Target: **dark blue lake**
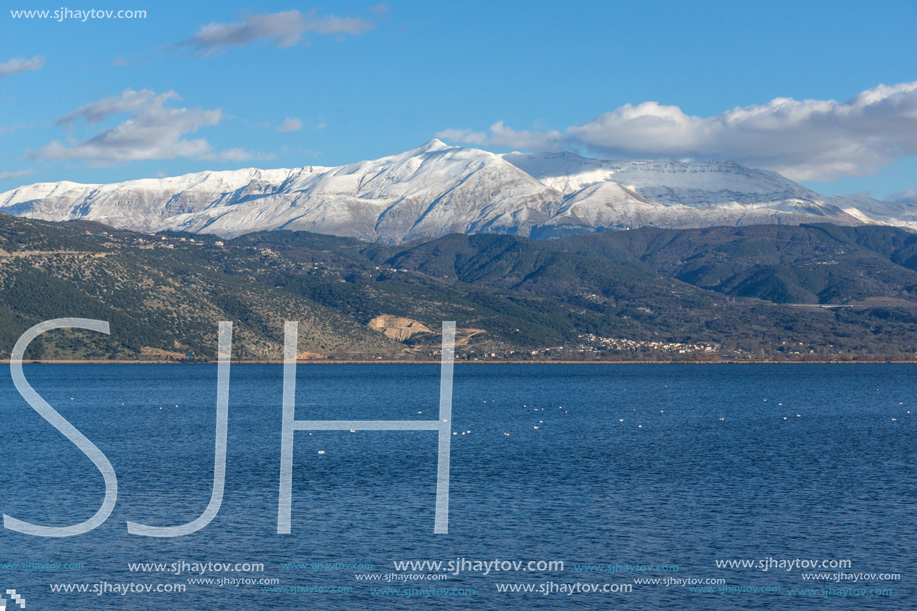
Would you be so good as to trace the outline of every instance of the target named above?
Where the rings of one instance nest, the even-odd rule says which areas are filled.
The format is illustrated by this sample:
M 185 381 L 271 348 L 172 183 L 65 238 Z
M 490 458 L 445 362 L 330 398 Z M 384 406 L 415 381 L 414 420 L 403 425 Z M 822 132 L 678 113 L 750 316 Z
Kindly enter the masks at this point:
M 216 365 L 26 365 L 26 377 L 39 393 L 108 457 L 118 477 L 118 503 L 108 520 L 94 531 L 70 538 L 39 538 L 0 529 L 0 585 L 25 597 L 28 609 L 665 609 L 692 610 L 772 609 L 915 609 L 917 488 L 917 367 L 906 365 L 455 365 L 449 535 L 433 535 L 438 435 L 430 431 L 295 432 L 292 535 L 276 535 L 280 463 L 282 366 L 232 365 L 226 488 L 221 510 L 207 528 L 182 538 L 158 539 L 127 535 L 126 521 L 166 527 L 192 521 L 206 509 L 212 488 L 216 393 Z M 86 520 L 96 512 L 104 495 L 103 478 L 88 458 L 25 403 L 4 368 L 0 376 L 2 513 L 35 524 L 65 526 Z M 439 367 L 435 365 L 303 365 L 298 368 L 296 416 L 299 420 L 435 420 L 439 408 Z M 442 570 L 395 568 L 401 561 L 443 561 Z M 616 564 L 640 567 L 633 573 L 600 569 Z M 719 568 L 716 562 L 749 561 L 750 567 Z M 468 561 L 457 574 L 446 567 L 458 558 Z M 184 591 L 136 592 L 143 586 Z M 537 563 L 564 562 L 541 570 Z

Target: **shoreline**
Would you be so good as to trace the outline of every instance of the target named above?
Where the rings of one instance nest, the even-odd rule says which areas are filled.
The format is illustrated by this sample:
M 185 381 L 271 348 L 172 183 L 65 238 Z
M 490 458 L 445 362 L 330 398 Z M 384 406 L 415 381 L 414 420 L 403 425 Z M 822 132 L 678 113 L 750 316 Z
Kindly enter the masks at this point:
M 477 360 L 472 361 L 460 360 L 454 361 L 455 365 L 627 365 L 635 364 L 670 365 L 775 364 L 779 365 L 842 364 L 917 364 L 916 360 L 815 360 L 803 361 L 781 360 L 727 360 L 705 361 L 669 360 L 623 360 L 619 361 L 605 360 Z M 210 365 L 217 364 L 216 360 L 206 361 L 139 360 L 23 360 L 21 364 L 66 365 Z M 355 360 L 308 359 L 296 361 L 298 365 L 391 365 L 395 364 L 414 365 L 441 365 L 441 360 Z M 284 365 L 284 360 L 232 360 L 231 365 Z M 10 359 L 0 360 L 0 365 L 10 365 Z

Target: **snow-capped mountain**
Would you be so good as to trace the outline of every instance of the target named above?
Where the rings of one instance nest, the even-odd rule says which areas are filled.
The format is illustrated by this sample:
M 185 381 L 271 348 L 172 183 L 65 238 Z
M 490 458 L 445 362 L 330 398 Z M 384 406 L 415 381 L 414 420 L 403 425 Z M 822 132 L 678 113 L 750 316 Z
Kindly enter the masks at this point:
M 635 225 L 648 225 L 678 228 L 759 224 L 798 224 L 810 222 L 830 222 L 845 225 L 877 223 L 917 228 L 917 206 L 888 202 L 881 202 L 862 196 L 847 197 L 823 196 L 774 172 L 752 169 L 727 161 L 692 163 L 661 161 L 614 161 L 590 159 L 568 152 L 554 153 L 509 153 L 502 157 L 544 184 L 562 192 L 566 201 L 581 199 L 588 205 L 595 202 L 588 194 L 598 186 L 615 184 L 659 205 L 650 213 L 636 219 Z
M 917 228 L 917 206 L 880 202 L 861 197 L 846 198 L 822 196 L 772 172 L 749 169 L 731 162 L 683 163 L 650 161 L 622 162 L 589 159 L 569 153 L 514 153 L 499 155 L 478 149 L 450 146 L 436 140 L 398 155 L 342 166 L 268 170 L 251 169 L 199 173 L 160 179 L 145 179 L 105 185 L 90 185 L 68 182 L 32 184 L 0 194 L 0 212 L 54 221 L 84 219 L 139 231 L 179 230 L 210 233 L 228 237 L 261 230 L 292 229 L 394 243 L 447 234 L 493 232 L 544 237 L 642 226 L 687 227 L 773 223 L 831 222 L 841 224 L 881 223 Z

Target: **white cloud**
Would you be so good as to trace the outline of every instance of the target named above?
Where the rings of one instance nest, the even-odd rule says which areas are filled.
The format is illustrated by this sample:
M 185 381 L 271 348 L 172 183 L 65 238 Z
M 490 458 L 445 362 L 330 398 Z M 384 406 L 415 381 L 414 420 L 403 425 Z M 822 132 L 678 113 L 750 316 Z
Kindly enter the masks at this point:
M 30 59 L 21 57 L 17 57 L 0 64 L 0 77 L 11 75 L 27 71 L 38 70 L 42 68 L 45 61 L 44 57 L 39 56 L 35 56 Z
M 557 150 L 564 148 L 568 139 L 555 129 L 544 132 L 534 131 L 517 131 L 505 126 L 503 121 L 499 121 L 490 126 L 491 135 L 488 140 L 493 146 L 520 149 Z
M 487 135 L 469 130 L 444 130 L 442 137 L 466 143 L 521 149 L 554 150 L 561 148 L 583 149 L 599 156 L 623 158 L 728 159 L 750 166 L 777 171 L 795 180 L 829 180 L 844 175 L 866 175 L 905 156 L 917 155 L 917 82 L 889 86 L 881 85 L 863 92 L 848 101 L 775 99 L 765 104 L 734 108 L 709 118 L 685 114 L 679 107 L 650 102 L 622 106 L 583 124 L 568 127 L 563 131 L 516 131 L 499 122 L 493 125 Z
M 917 204 L 917 188 L 913 189 L 910 189 L 903 192 L 896 193 L 891 195 L 890 199 L 893 201 Z
M 318 17 L 315 12 L 304 14 L 296 10 L 263 14 L 246 15 L 241 21 L 231 23 L 211 23 L 200 27 L 195 35 L 178 45 L 192 47 L 195 53 L 204 56 L 223 51 L 228 47 L 245 45 L 260 40 L 271 40 L 277 47 L 289 47 L 298 43 L 305 34 L 312 33 L 323 35 L 359 35 L 375 27 L 373 23 L 359 18 L 345 18 L 332 15 L 324 17 Z
M 499 121 L 490 126 L 490 134 L 469 129 L 448 129 L 435 133 L 436 137 L 455 142 L 496 147 L 517 149 L 556 150 L 568 145 L 571 140 L 556 130 L 544 131 L 518 131 L 504 125 L 504 121 Z
M 0 172 L 0 181 L 12 179 L 31 175 L 35 173 L 35 170 L 25 170 L 9 172 Z
M 287 117 L 276 129 L 276 131 L 281 132 L 296 131 L 302 129 L 302 123 L 301 119 L 297 118 L 293 118 Z
M 27 124 L 23 122 L 19 122 L 8 126 L 0 127 L 0 135 L 5 135 L 14 131 L 30 129 L 34 127 L 34 124 Z
M 190 139 L 185 136 L 196 132 L 201 127 L 217 125 L 222 117 L 221 109 L 207 110 L 196 108 L 168 108 L 165 102 L 182 99 L 173 91 L 158 94 L 149 90 L 125 90 L 121 95 L 90 103 L 60 117 L 57 124 L 69 125 L 80 118 L 93 125 L 108 116 L 127 112 L 132 113 L 118 124 L 80 142 L 70 137 L 65 145 L 57 140 L 30 154 L 31 158 L 52 160 L 73 159 L 84 159 L 95 165 L 107 165 L 138 160 L 184 157 L 235 160 L 241 159 L 244 151 L 237 149 L 216 153 L 204 138 Z
M 479 132 L 469 129 L 446 129 L 435 133 L 435 137 L 455 142 L 466 144 L 474 144 L 478 145 L 487 143 L 487 134 L 484 132 Z
M 81 118 L 91 125 L 95 125 L 108 116 L 130 111 L 135 111 L 147 104 L 157 95 L 154 91 L 145 89 L 139 91 L 128 89 L 118 95 L 89 103 L 59 117 L 55 123 L 60 126 L 69 125 Z M 160 96 L 162 101 L 169 98 L 179 98 L 175 92 L 171 91 Z

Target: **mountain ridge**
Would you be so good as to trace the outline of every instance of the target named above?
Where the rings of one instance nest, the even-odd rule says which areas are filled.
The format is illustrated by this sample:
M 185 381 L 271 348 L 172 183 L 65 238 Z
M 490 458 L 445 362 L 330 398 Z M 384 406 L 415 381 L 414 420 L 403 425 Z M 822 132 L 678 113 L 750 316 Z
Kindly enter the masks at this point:
M 108 184 L 83 184 L 67 181 L 27 185 L 0 194 L 0 212 L 48 221 L 89 220 L 132 231 L 153 232 L 170 230 L 214 234 L 229 238 L 257 231 L 284 229 L 319 233 L 394 244 L 455 233 L 501 233 L 541 239 L 646 226 L 675 228 L 828 222 L 839 225 L 883 224 L 917 230 L 917 206 L 854 197 L 823 196 L 772 172 L 748 168 L 727 160 L 692 163 L 661 161 L 616 161 L 585 158 L 570 152 L 497 154 L 478 149 L 448 145 L 435 138 L 419 147 L 390 156 L 335 167 L 307 166 L 299 168 L 210 171 L 157 179 L 148 178 Z
M 8 358 L 15 341 L 32 325 L 55 318 L 78 317 L 110 321 L 112 336 L 80 332 L 47 334 L 35 342 L 28 358 L 53 360 L 82 359 L 214 359 L 218 321 L 234 320 L 234 357 L 244 360 L 279 360 L 282 356 L 284 320 L 299 320 L 301 352 L 341 359 L 436 359 L 441 321 L 454 319 L 463 338 L 457 359 L 537 360 L 674 359 L 917 359 L 917 234 L 891 227 L 819 225 L 689 229 L 644 228 L 544 240 L 497 234 L 455 234 L 396 246 L 304 232 L 264 231 L 224 241 L 214 236 L 167 232 L 155 236 L 114 229 L 89 221 L 53 223 L 0 214 L 0 359 Z M 411 333 L 387 334 L 379 319 L 410 327 Z

